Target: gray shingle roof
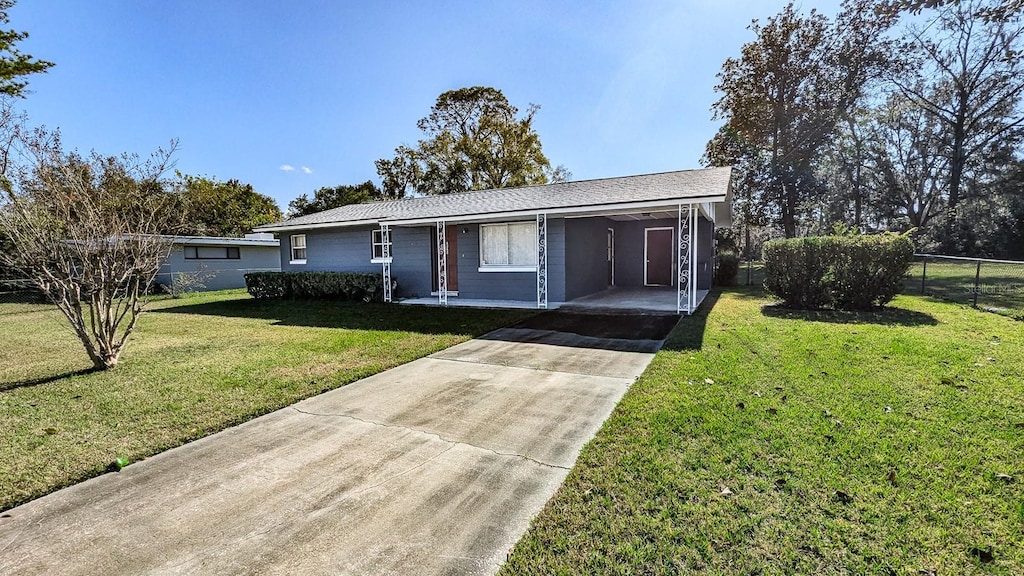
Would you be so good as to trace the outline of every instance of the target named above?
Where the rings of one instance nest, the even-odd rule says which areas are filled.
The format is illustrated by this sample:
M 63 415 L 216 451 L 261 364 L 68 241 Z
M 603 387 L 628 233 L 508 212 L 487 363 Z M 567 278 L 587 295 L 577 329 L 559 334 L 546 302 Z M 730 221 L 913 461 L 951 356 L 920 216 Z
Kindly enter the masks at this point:
M 522 187 L 475 191 L 470 192 L 350 205 L 286 220 L 256 229 L 300 228 L 306 226 L 338 225 L 423 219 L 438 219 L 526 211 L 539 211 L 556 212 L 567 209 L 637 203 L 686 201 L 690 199 L 728 196 L 731 167 L 690 170 Z

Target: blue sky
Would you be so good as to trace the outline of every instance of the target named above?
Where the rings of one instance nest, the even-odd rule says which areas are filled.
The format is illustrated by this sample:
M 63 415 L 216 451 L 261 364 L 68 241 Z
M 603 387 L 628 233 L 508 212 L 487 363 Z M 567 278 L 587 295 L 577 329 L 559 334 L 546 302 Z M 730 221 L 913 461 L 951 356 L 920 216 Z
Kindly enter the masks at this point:
M 283 210 L 294 197 L 327 186 L 377 180 L 373 160 L 390 156 L 396 145 L 415 142 L 420 135 L 415 125 L 442 91 L 473 85 L 496 86 L 521 110 L 531 103 L 542 105 L 534 123 L 552 164 L 564 164 L 577 180 L 698 167 L 704 146 L 716 129 L 709 109 L 714 100 L 715 73 L 753 37 L 746 28 L 752 19 L 772 16 L 787 3 L 783 0 L 704 0 L 560 3 L 549 1 L 385 2 L 213 0 L 22 0 L 10 11 L 11 27 L 31 33 L 21 50 L 57 63 L 47 74 L 30 78 L 29 96 L 22 103 L 32 123 L 60 129 L 66 146 L 105 153 L 149 152 L 178 138 L 177 168 L 184 173 L 242 180 L 277 200 Z M 834 16 L 839 0 L 803 4 Z

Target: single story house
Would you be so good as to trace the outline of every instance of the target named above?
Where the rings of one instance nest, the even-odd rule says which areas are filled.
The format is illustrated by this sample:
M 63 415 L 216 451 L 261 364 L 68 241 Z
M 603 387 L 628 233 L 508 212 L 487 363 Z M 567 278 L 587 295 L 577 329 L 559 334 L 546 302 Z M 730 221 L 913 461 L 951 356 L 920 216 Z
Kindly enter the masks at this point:
M 170 237 L 172 248 L 156 279 L 156 283 L 170 288 L 176 284 L 181 285 L 188 283 L 193 290 L 217 290 L 246 287 L 244 273 L 260 271 L 281 271 L 280 241 L 269 233 L 252 233 L 242 238 L 226 237 L 180 236 Z
M 628 294 L 637 309 L 660 298 L 661 306 L 677 313 L 692 313 L 711 286 L 714 269 L 714 228 L 731 225 L 731 168 L 702 169 L 469 192 L 349 205 L 256 228 L 258 232 L 280 233 L 282 270 L 381 272 L 387 281 L 384 300 L 437 304 L 553 308 L 579 299 L 597 301 L 609 294 Z

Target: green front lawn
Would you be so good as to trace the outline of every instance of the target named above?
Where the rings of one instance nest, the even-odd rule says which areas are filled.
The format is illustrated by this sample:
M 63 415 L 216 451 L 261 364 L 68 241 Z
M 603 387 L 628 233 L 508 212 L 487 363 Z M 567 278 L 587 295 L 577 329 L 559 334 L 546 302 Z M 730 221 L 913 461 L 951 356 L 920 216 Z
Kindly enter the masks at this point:
M 899 296 L 888 310 L 879 313 L 789 312 L 766 307 L 761 291 L 741 289 L 724 293 L 701 314 L 682 321 L 640 380 L 634 384 L 515 550 L 501 574 L 863 574 L 898 575 L 1024 574 L 1024 324 L 1006 317 L 913 296 Z
M 426 355 L 526 316 L 530 311 L 493 311 L 321 302 L 257 302 L 240 290 L 155 301 L 141 319 L 120 364 L 114 371 L 87 373 L 90 364 L 75 336 L 51 307 L 23 304 L 0 304 L 0 461 L 0 510 L 101 473 L 117 456 L 137 460 L 269 412 L 305 398 Z

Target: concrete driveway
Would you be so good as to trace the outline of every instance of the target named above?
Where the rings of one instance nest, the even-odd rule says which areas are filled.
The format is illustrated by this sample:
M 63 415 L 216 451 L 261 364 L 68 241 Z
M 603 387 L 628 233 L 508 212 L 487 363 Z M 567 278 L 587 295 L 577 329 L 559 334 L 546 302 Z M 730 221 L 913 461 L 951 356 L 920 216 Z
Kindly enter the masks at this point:
M 628 325 L 633 320 L 552 312 L 310 399 L 230 429 L 12 509 L 0 517 L 0 574 L 137 574 L 141 573 L 224 574 L 489 574 L 495 572 L 530 522 L 560 485 L 577 456 L 660 345 L 664 327 L 638 329 L 632 340 L 596 327 Z

